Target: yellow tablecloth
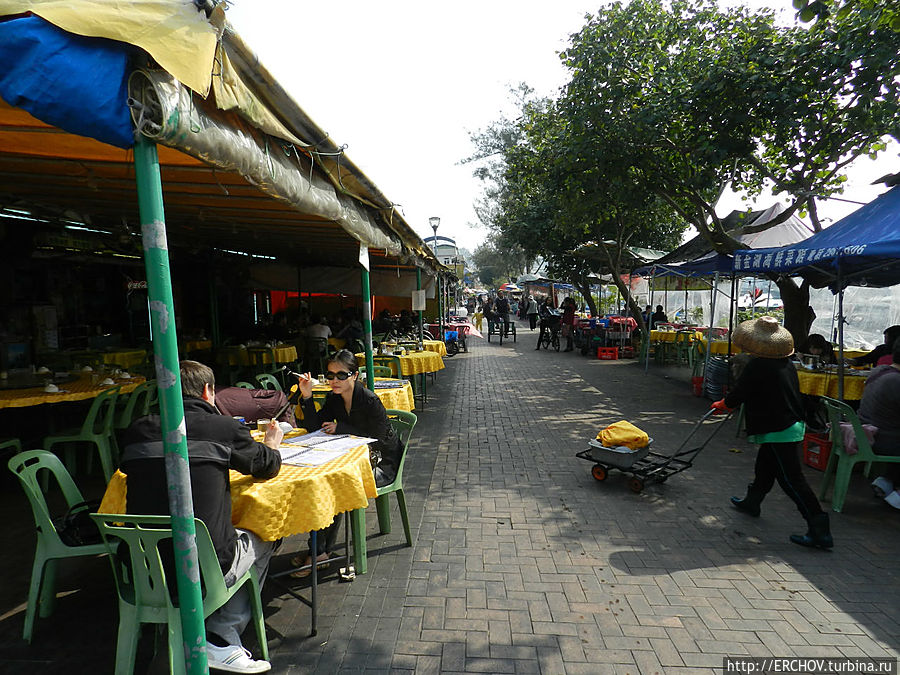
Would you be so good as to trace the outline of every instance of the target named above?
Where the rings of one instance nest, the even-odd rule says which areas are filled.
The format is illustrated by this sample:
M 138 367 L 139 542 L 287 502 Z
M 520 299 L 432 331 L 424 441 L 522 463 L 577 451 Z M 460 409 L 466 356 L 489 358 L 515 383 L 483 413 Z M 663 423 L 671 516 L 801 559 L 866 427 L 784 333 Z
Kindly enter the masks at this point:
M 274 352 L 275 363 L 288 363 L 297 361 L 297 354 L 296 347 L 292 345 L 282 344 L 271 348 L 263 348 L 247 347 L 248 355 L 252 353 L 258 355 L 263 364 L 272 364 L 272 352 Z
M 712 342 L 711 353 L 714 355 L 724 355 L 728 354 L 728 348 L 729 342 L 726 340 L 715 340 Z M 731 345 L 731 353 L 735 354 L 742 352 L 733 342 Z M 701 341 L 706 348 L 707 341 L 704 337 Z
M 212 347 L 212 340 L 192 340 L 184 342 L 182 349 L 186 354 L 194 351 L 201 351 L 210 350 Z
M 347 340 L 342 338 L 331 337 L 327 339 L 329 345 L 334 347 L 339 350 L 344 348 L 347 344 Z
M 272 348 L 260 347 L 228 346 L 218 349 L 217 360 L 220 364 L 234 366 L 245 366 L 250 365 L 250 356 L 253 352 L 255 363 L 272 364 L 272 352 L 274 351 L 275 363 L 290 363 L 298 360 L 296 346 L 283 344 Z
M 689 334 L 677 331 L 667 331 L 651 330 L 650 335 L 653 342 L 675 342 L 676 340 L 685 340 L 685 335 L 689 335 L 691 340 L 701 339 L 702 334 L 696 331 Z
M 97 384 L 93 384 L 90 375 L 80 377 L 77 381 L 58 385 L 61 390 L 59 393 L 45 393 L 42 387 L 24 389 L 0 390 L 0 408 L 13 408 L 34 406 L 46 403 L 53 403 L 84 400 L 93 398 L 110 387 L 102 387 Z M 128 380 L 116 380 L 116 384 L 121 385 L 120 393 L 129 393 L 135 389 L 137 385 L 145 381 L 145 377 L 135 376 Z
M 109 352 L 104 352 L 100 355 L 103 363 L 110 365 L 117 365 L 125 368 L 129 368 L 142 363 L 146 360 L 147 354 L 146 350 L 141 349 L 137 350 L 124 350 Z
M 236 346 L 225 346 L 218 349 L 216 357 L 218 363 L 223 365 L 238 366 L 244 366 L 249 365 L 249 359 L 246 347 Z
M 366 507 L 369 499 L 377 495 L 367 444 L 350 451 L 343 456 L 320 467 L 303 467 L 283 465 L 277 477 L 267 480 L 258 480 L 234 471 L 230 472 L 232 511 L 232 521 L 235 526 L 252 531 L 265 540 L 272 541 L 297 534 L 321 529 L 331 524 L 335 514 Z M 99 509 L 103 513 L 123 513 L 126 509 L 126 476 L 118 470 L 111 479 Z
M 404 356 L 394 357 L 399 359 L 402 372 L 398 374 L 404 376 L 416 374 L 435 372 L 444 368 L 444 364 L 442 359 L 437 353 L 425 350 L 421 352 L 413 352 Z M 359 364 L 364 366 L 365 362 L 365 358 L 364 354 L 356 354 Z M 395 364 L 391 362 L 392 373 L 397 376 Z
M 443 357 L 447 355 L 446 346 L 444 342 L 439 340 L 423 340 L 423 346 L 426 351 L 434 352 Z
M 797 367 L 800 391 L 805 394 L 819 396 L 827 396 L 833 398 L 838 398 L 838 376 L 836 372 L 813 372 Z M 844 400 L 861 400 L 867 376 L 854 375 L 847 372 L 844 378 Z

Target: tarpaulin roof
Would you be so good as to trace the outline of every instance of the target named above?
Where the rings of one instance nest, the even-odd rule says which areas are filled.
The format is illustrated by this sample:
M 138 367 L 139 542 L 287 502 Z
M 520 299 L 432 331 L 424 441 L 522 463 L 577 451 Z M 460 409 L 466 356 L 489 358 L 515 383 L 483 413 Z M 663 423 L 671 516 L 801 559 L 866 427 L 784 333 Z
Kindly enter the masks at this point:
M 730 237 L 752 249 L 789 244 L 800 241 L 810 236 L 812 229 L 793 214 L 784 222 L 772 225 L 771 221 L 783 212 L 785 207 L 778 203 L 762 211 L 734 211 L 722 220 L 723 227 Z M 636 269 L 635 273 L 645 276 L 671 274 L 682 276 L 710 276 L 716 273 L 731 274 L 733 267 L 733 255 L 717 253 L 702 235 L 697 236 L 649 265 Z
M 220 248 L 254 255 L 274 256 L 295 264 L 357 265 L 360 242 L 369 248 L 372 266 L 418 265 L 435 272 L 448 273 L 388 200 L 273 79 L 227 24 L 220 32 L 192 3 L 181 0 L 142 0 L 126 3 L 68 0 L 0 0 L 0 16 L 30 10 L 42 16 L 13 16 L 0 23 L 7 31 L 0 39 L 0 83 L 7 82 L 0 92 L 0 221 L 13 212 L 36 224 L 79 221 L 116 238 L 133 236 L 139 224 L 128 115 L 158 143 L 169 241 L 175 246 Z M 206 100 L 203 83 L 182 68 L 185 64 L 215 75 Z M 101 63 L 73 59 L 67 72 L 61 66 L 79 50 L 96 58 L 109 54 Z M 172 33 L 179 36 L 178 55 L 163 56 Z M 28 83 L 20 71 L 5 77 L 29 53 Z M 40 53 L 60 56 L 55 62 L 40 58 Z M 207 53 L 206 40 L 212 34 L 213 52 Z M 134 56 L 148 65 L 136 70 Z M 153 59 L 166 66 L 157 70 Z M 133 16 L 142 17 L 137 28 Z
M 838 290 L 837 277 L 840 268 L 841 285 L 864 285 L 882 287 L 900 283 L 900 187 L 898 185 L 829 227 L 803 241 L 783 247 L 735 251 L 734 270 L 741 273 L 793 273 L 808 279 L 816 287 L 831 286 L 833 290 Z

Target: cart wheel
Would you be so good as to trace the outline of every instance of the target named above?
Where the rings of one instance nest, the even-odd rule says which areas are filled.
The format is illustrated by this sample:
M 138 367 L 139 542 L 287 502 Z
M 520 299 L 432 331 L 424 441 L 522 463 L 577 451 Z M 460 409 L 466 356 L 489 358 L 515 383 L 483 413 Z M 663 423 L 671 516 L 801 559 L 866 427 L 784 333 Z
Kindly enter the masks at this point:
M 592 476 L 598 481 L 604 481 L 608 476 L 607 470 L 603 465 L 597 464 L 592 467 Z
M 633 492 L 638 493 L 642 492 L 644 486 L 644 482 L 640 478 L 634 477 L 628 480 L 628 486 Z

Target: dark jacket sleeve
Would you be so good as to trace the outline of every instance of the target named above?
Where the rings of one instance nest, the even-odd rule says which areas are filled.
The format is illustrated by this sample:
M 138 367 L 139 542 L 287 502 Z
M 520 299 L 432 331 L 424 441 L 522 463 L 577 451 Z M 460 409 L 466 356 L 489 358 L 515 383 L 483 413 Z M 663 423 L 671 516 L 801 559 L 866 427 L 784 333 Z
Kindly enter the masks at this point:
M 249 474 L 256 478 L 266 479 L 274 477 L 279 473 L 281 465 L 281 456 L 279 452 L 270 448 L 264 444 L 253 440 L 248 429 L 235 420 L 234 425 L 234 436 L 232 441 L 233 449 L 229 467 L 243 474 Z

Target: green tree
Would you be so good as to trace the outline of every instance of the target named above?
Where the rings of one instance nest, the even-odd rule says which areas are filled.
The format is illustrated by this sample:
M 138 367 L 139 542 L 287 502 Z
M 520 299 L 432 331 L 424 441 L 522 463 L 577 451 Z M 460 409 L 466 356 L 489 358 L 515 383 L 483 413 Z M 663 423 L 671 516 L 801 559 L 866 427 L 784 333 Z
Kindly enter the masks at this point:
M 816 219 L 815 198 L 839 192 L 847 163 L 861 154 L 880 152 L 884 134 L 896 134 L 898 34 L 872 26 L 861 13 L 851 12 L 833 21 L 829 30 L 813 31 L 776 27 L 769 13 L 751 13 L 742 8 L 724 11 L 705 0 L 633 0 L 629 5 L 613 4 L 590 19 L 561 56 L 572 75 L 558 106 L 569 116 L 570 147 L 589 163 L 637 181 L 694 226 L 720 252 L 731 252 L 740 246 L 726 234 L 713 206 L 726 184 L 756 193 L 769 181 L 794 198 L 781 220 L 804 208 Z M 788 328 L 797 336 L 804 333 L 809 289 L 788 279 L 777 279 L 785 302 Z

